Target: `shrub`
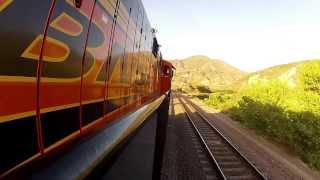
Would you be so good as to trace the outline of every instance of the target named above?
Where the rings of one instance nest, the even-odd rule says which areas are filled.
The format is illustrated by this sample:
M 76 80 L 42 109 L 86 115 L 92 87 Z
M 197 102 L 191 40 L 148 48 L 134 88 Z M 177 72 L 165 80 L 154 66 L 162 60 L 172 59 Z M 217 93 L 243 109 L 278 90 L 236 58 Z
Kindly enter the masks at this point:
M 313 113 L 311 112 L 305 111 L 303 112 L 288 112 L 288 115 L 291 121 L 294 128 L 294 131 L 292 135 L 293 136 L 293 140 L 291 143 L 292 147 L 302 156 L 304 160 L 313 166 L 319 169 L 320 169 L 320 116 Z
M 285 144 L 300 155 L 302 159 L 314 167 L 320 169 L 320 95 L 318 91 L 319 83 L 316 77 L 309 76 L 316 76 L 318 71 L 314 69 L 314 72 L 305 72 L 306 69 L 303 69 L 304 74 L 300 76 L 300 86 L 294 89 L 290 88 L 286 83 L 279 80 L 265 81 L 258 81 L 241 89 L 238 94 L 218 93 L 211 94 L 206 102 L 214 107 L 227 110 L 228 114 L 234 119 L 238 120 L 246 126 L 254 129 L 260 134 L 268 136 L 272 138 L 276 141 Z M 318 83 L 317 86 L 311 83 Z M 307 66 L 303 68 L 311 69 Z
M 223 110 L 225 110 L 231 107 L 235 104 L 236 100 L 236 96 L 235 95 L 231 93 L 221 92 L 217 92 L 209 95 L 208 100 L 207 98 L 206 103 L 213 106 L 218 109 Z
M 313 62 L 306 63 L 301 66 L 299 72 L 299 80 L 301 85 L 305 91 L 311 91 L 315 93 L 320 94 L 320 61 L 311 61 Z
M 209 87 L 203 85 L 200 85 L 196 86 L 196 89 L 201 93 L 211 93 L 211 91 Z

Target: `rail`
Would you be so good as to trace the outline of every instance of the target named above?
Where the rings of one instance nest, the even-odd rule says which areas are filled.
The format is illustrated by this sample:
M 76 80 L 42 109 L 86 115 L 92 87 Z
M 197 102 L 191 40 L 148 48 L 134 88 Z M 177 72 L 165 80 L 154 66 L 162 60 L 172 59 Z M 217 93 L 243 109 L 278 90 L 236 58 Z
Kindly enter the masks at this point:
M 216 168 L 217 173 L 217 178 L 222 179 L 266 179 L 262 174 L 238 149 L 210 122 L 211 120 L 201 113 L 201 110 L 192 102 L 185 97 L 178 95 L 178 98 L 185 110 L 186 115 L 189 121 L 192 125 L 203 146 L 211 160 L 212 166 Z M 195 113 L 191 113 L 191 107 Z

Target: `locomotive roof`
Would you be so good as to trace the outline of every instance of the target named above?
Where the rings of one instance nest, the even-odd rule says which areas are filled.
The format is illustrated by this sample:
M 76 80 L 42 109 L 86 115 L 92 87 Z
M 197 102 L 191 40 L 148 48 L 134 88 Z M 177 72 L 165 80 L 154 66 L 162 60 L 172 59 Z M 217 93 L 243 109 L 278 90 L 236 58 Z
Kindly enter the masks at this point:
M 161 63 L 165 65 L 169 66 L 174 69 L 176 69 L 170 61 L 166 60 L 161 60 Z

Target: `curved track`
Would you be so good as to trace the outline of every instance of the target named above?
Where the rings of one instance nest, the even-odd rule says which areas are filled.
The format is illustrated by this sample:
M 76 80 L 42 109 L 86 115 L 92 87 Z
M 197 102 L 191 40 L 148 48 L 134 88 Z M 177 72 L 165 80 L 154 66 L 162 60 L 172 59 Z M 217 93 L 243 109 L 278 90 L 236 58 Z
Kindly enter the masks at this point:
M 200 140 L 201 144 L 206 151 L 208 156 L 210 159 L 211 165 L 217 172 L 217 179 L 228 179 L 232 180 L 249 179 L 255 180 L 266 179 L 252 163 L 240 153 L 236 147 L 232 145 L 230 141 L 226 138 L 221 133 L 210 121 L 210 119 L 206 118 L 192 102 L 186 98 L 180 95 L 177 95 L 179 100 L 184 108 L 187 117 L 195 131 Z

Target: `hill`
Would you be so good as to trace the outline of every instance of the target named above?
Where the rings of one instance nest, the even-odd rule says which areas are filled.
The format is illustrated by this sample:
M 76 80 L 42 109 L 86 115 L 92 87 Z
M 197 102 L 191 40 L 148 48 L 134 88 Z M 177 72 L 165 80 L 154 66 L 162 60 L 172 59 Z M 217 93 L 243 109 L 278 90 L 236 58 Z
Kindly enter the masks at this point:
M 227 113 L 233 119 L 238 121 L 247 127 L 256 130 L 256 132 L 288 147 L 288 150 L 295 152 L 307 163 L 311 166 L 320 170 L 320 146 L 319 142 L 320 136 L 319 132 L 320 126 L 320 60 L 303 61 L 271 67 L 264 70 L 249 74 L 247 77 L 236 82 L 237 86 L 232 85 L 237 91 L 220 92 L 212 93 L 206 97 L 202 94 L 196 96 L 203 99 L 208 104 Z
M 260 71 L 255 72 L 247 74 L 244 78 L 240 79 L 232 84 L 227 88 L 232 89 L 240 89 L 240 87 L 244 86 L 244 85 L 252 83 L 256 81 L 261 81 L 274 79 L 278 79 L 287 82 L 289 86 L 296 86 L 298 71 L 299 71 L 299 67 L 309 62 L 316 61 L 318 60 L 306 60 L 304 61 L 295 62 L 293 63 L 283 64 L 267 68 Z
M 246 77 L 247 73 L 244 72 L 220 60 L 215 59 L 211 59 L 205 56 L 193 56 L 185 59 L 179 60 L 175 60 L 171 61 L 176 68 L 176 72 L 173 80 L 172 89 L 175 90 L 180 90 L 188 92 L 194 91 L 203 92 L 208 92 L 216 90 L 224 90 L 229 86 L 237 81 Z

